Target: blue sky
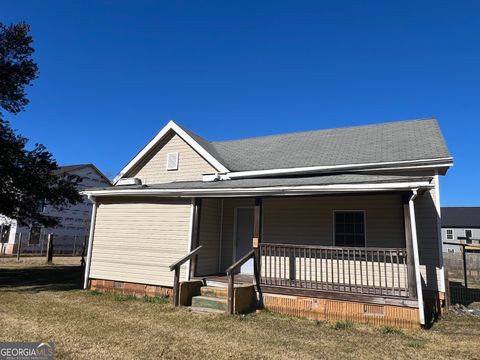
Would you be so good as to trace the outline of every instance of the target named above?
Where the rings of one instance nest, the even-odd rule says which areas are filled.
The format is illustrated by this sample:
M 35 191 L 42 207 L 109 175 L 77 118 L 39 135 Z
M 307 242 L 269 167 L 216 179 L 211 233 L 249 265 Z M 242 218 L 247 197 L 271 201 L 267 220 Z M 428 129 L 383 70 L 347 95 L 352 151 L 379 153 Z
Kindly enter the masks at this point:
M 442 205 L 480 205 L 478 186 L 480 179 L 479 148 L 480 130 L 480 2 L 476 1 L 189 1 L 9 1 L 2 2 L 0 20 L 6 23 L 24 20 L 31 24 L 40 76 L 29 90 L 31 102 L 26 111 L 16 116 L 8 116 L 15 128 L 34 142 L 44 143 L 60 164 L 93 162 L 109 176 L 115 175 L 132 156 L 158 132 L 169 119 L 174 119 L 207 139 L 216 140 L 437 116 L 455 164 L 441 183 Z

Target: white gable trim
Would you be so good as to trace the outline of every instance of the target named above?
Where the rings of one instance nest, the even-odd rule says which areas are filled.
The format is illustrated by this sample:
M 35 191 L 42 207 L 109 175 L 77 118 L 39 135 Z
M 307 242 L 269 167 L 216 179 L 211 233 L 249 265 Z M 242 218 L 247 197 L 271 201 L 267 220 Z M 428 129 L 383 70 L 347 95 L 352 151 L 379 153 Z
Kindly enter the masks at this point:
M 112 183 L 116 184 L 121 177 L 135 166 L 147 153 L 165 137 L 170 130 L 174 131 L 179 136 L 198 153 L 219 172 L 226 173 L 230 171 L 209 153 L 187 133 L 177 125 L 174 121 L 170 120 L 164 128 L 138 153 L 119 173 L 114 179 Z

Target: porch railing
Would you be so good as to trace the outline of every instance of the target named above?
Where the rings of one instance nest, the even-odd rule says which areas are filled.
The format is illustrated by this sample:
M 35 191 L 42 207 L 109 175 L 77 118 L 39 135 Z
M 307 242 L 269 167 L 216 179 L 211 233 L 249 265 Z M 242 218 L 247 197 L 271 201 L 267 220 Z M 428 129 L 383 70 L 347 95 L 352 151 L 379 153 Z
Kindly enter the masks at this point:
M 261 243 L 260 248 L 261 269 L 260 274 L 260 283 L 266 286 L 285 287 L 306 290 L 339 292 L 381 296 L 408 297 L 407 258 L 406 248 L 373 248 L 310 246 L 283 244 Z

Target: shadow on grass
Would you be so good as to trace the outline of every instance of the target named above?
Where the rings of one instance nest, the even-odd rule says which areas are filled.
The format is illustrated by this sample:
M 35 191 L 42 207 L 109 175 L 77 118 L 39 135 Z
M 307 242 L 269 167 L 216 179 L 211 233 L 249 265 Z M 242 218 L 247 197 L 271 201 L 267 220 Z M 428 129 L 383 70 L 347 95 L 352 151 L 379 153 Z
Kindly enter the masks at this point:
M 37 266 L 23 268 L 0 268 L 0 291 L 20 291 L 31 292 L 54 291 L 65 291 L 82 289 L 84 269 L 79 266 L 51 265 Z

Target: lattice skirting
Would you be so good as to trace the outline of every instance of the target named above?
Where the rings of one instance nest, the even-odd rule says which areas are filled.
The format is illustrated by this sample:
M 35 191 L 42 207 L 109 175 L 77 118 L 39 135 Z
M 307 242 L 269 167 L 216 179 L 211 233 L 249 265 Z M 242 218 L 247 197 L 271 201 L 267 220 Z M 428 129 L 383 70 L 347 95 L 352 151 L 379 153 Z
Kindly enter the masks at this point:
M 173 297 L 173 292 L 172 288 L 168 287 L 159 286 L 126 282 L 107 280 L 97 279 L 89 279 L 89 289 L 104 292 L 110 292 L 119 294 L 139 296 L 141 297 L 145 296 L 156 297 L 154 296 Z
M 379 326 L 391 326 L 405 328 L 420 328 L 418 309 L 406 307 L 387 305 L 375 305 L 358 302 L 333 300 L 317 298 L 312 298 L 271 294 L 263 294 L 264 306 L 270 311 L 287 315 L 302 317 L 313 320 L 349 320 L 354 322 L 374 325 Z

